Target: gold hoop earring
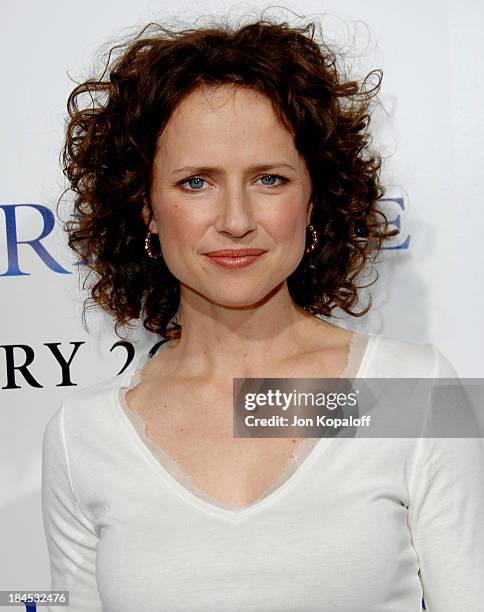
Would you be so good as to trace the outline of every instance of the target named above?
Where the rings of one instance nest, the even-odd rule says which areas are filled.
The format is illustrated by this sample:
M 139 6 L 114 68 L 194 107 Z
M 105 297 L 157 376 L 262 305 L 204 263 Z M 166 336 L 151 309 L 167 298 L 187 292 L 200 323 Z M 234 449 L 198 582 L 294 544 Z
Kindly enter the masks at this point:
M 147 234 L 146 235 L 144 243 L 144 247 L 146 252 L 150 258 L 156 259 L 161 258 L 162 254 L 161 251 L 158 255 L 154 255 L 151 249 L 151 236 L 157 234 L 153 234 L 148 230 Z
M 307 254 L 313 251 L 314 251 L 315 248 L 318 242 L 317 232 L 316 231 L 313 225 L 310 225 L 306 228 L 311 231 L 312 237 L 312 241 L 310 246 L 305 249 L 305 253 Z

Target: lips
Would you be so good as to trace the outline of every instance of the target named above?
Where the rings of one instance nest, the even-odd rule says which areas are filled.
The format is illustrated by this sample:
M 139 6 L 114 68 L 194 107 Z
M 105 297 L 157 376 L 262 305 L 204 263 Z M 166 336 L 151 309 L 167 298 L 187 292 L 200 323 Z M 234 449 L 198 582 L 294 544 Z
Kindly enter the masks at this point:
M 249 256 L 254 256 L 259 255 L 267 251 L 263 249 L 251 248 L 245 249 L 239 249 L 235 250 L 227 249 L 208 252 L 204 253 L 206 255 L 212 257 L 230 257 L 237 258 Z
M 267 251 L 263 249 L 249 248 L 243 249 L 225 249 L 204 253 L 210 262 L 219 267 L 235 270 L 237 269 L 244 268 L 251 265 L 260 259 L 260 256 Z

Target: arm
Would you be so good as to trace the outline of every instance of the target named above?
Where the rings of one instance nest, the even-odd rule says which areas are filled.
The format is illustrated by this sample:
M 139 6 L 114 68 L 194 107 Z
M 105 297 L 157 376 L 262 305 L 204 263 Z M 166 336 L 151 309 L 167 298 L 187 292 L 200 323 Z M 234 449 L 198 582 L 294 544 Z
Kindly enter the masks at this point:
M 481 612 L 484 608 L 484 448 L 481 438 L 438 438 L 422 437 L 417 442 L 416 456 L 409 485 L 410 500 L 408 520 L 413 542 L 419 561 L 425 602 L 428 612 L 455 612 L 462 610 L 469 612 Z M 434 378 L 452 377 L 453 368 L 439 352 L 435 350 Z M 432 419 L 430 410 L 424 434 L 429 435 Z
M 44 527 L 50 560 L 51 578 L 51 590 L 69 590 L 70 604 L 68 608 L 71 612 L 102 612 L 102 607 L 97 587 L 96 576 L 96 546 L 98 538 L 92 524 L 83 514 L 75 498 L 72 487 L 64 435 L 64 404 L 61 409 L 55 413 L 47 425 L 44 434 L 42 452 L 42 508 Z M 48 612 L 67 610 L 56 605 L 55 607 L 47 607 Z

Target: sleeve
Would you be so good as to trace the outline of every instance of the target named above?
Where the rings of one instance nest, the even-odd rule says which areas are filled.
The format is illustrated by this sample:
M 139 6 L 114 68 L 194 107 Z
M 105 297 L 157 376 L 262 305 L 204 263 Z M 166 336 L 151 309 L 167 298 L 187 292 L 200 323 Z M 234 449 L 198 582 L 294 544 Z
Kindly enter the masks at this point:
M 433 351 L 433 378 L 458 378 L 458 375 L 453 365 L 449 361 L 439 350 L 436 346 L 432 344 L 431 347 Z
M 427 612 L 482 612 L 484 604 L 484 445 L 481 437 L 429 437 L 432 416 L 429 409 L 421 438 L 417 441 L 416 454 L 409 486 L 410 498 L 408 519 L 414 547 L 418 557 L 425 604 Z M 453 368 L 441 353 L 435 349 L 435 377 L 452 377 Z M 433 405 L 432 411 L 439 409 Z
M 73 491 L 64 433 L 64 418 L 65 404 L 63 404 L 48 423 L 44 432 L 42 448 L 42 480 L 41 493 L 43 522 L 50 561 L 51 583 L 51 590 L 69 590 L 69 612 L 102 612 L 102 606 L 98 591 L 96 577 L 96 546 L 98 539 L 93 525 L 83 514 L 77 502 Z M 47 606 L 48 612 L 60 612 L 68 608 L 57 606 Z

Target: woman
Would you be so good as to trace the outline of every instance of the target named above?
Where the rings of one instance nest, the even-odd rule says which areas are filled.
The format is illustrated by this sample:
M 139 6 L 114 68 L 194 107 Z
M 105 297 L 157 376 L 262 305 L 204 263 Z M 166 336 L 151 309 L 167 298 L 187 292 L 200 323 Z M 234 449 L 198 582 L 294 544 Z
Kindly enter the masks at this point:
M 336 56 L 314 37 L 314 23 L 302 29 L 262 20 L 233 29 L 227 26 L 176 32 L 152 25 L 124 47 L 106 77 L 80 84 L 70 95 L 64 168 L 76 196 L 76 219 L 68 223 L 69 244 L 97 275 L 90 295 L 120 326 L 142 317 L 145 328 L 161 337 L 148 356 L 142 348 L 134 365 L 120 376 L 72 394 L 49 422 L 44 437 L 43 512 L 51 562 L 52 588 L 70 590 L 70 610 L 259 611 L 418 611 L 424 601 L 431 612 L 477 611 L 484 600 L 482 573 L 484 557 L 484 490 L 482 446 L 478 440 L 456 440 L 372 439 L 235 438 L 232 433 L 233 378 L 452 377 L 456 372 L 433 345 L 418 345 L 372 334 L 354 333 L 327 321 L 336 307 L 358 317 L 359 279 L 390 233 L 377 204 L 383 193 L 379 178 L 380 158 L 369 149 L 369 108 L 380 82 L 367 89 L 341 75 Z

